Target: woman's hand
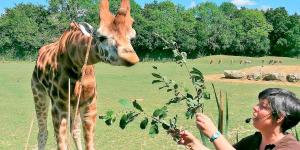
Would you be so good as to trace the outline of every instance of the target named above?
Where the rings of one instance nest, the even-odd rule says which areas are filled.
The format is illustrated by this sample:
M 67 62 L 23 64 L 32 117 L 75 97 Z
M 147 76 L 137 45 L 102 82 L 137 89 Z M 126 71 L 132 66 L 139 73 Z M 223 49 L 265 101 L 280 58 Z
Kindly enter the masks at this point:
M 181 144 L 187 146 L 185 147 L 191 150 L 206 150 L 207 148 L 201 144 L 201 142 L 191 133 L 187 131 L 183 130 L 180 133 L 180 139 L 178 143 L 179 144 Z
M 213 123 L 209 117 L 201 113 L 197 113 L 196 116 L 196 124 L 199 130 L 201 130 L 206 136 L 210 138 L 213 134 L 217 132 L 218 130 Z

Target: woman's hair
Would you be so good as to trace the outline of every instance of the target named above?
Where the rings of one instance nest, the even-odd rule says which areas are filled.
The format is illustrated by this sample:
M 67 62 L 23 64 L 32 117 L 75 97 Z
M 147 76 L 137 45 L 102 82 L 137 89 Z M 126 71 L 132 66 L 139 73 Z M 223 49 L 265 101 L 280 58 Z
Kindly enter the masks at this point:
M 259 93 L 258 98 L 260 100 L 266 99 L 269 101 L 273 119 L 277 119 L 281 116 L 279 115 L 284 115 L 284 119 L 282 124 L 281 126 L 282 132 L 284 132 L 289 129 L 297 125 L 300 120 L 300 101 L 296 96 L 294 93 L 284 89 L 278 88 L 268 88 Z

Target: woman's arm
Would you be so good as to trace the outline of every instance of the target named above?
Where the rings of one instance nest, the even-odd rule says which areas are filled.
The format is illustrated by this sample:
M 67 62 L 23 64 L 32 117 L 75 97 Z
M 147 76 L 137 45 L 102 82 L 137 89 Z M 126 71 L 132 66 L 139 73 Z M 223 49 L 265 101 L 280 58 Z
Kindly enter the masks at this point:
M 203 114 L 199 113 L 197 113 L 196 116 L 196 122 L 197 126 L 206 136 L 210 138 L 214 145 L 216 149 L 217 150 L 235 150 L 234 148 L 226 139 L 222 134 L 216 134 L 218 131 L 214 124 L 213 123 L 210 118 Z M 212 136 L 214 135 L 214 137 L 212 140 Z

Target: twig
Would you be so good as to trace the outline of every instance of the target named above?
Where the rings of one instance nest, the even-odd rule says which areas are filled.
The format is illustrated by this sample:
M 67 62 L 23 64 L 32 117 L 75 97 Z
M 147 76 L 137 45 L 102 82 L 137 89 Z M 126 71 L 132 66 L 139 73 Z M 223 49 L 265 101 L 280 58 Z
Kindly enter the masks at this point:
M 85 71 L 88 60 L 89 54 L 91 47 L 92 38 L 89 39 L 89 40 L 87 49 L 85 58 L 83 66 L 81 72 L 82 70 L 82 75 L 81 77 L 79 89 L 79 95 L 77 101 L 75 112 L 74 116 L 74 120 L 76 120 L 77 114 L 79 107 L 79 102 L 81 97 L 82 89 L 82 82 L 85 75 Z
M 25 150 L 27 150 L 30 137 L 31 134 L 34 121 L 34 114 L 33 112 L 32 117 L 31 123 L 28 135 L 27 140 L 25 147 Z
M 70 96 L 70 79 L 69 77 L 68 84 L 68 127 L 67 131 L 68 135 L 67 137 L 68 143 L 68 149 L 70 149 L 70 144 L 71 146 L 70 142 L 71 144 L 71 139 L 70 141 L 71 137 L 70 132 L 72 131 L 71 128 L 71 123 L 70 125 L 71 121 L 70 116 L 70 111 L 71 107 L 70 102 L 71 97 Z

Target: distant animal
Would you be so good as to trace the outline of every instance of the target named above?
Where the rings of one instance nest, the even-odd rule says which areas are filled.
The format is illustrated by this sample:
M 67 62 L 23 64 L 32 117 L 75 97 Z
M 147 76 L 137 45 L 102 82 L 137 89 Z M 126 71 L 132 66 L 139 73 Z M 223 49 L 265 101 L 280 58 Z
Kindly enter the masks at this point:
M 264 65 L 265 60 L 261 60 L 262 68 Z
M 244 63 L 243 62 L 242 58 L 240 61 L 240 64 Z
M 222 63 L 222 59 L 219 59 L 218 64 L 221 64 Z
M 37 61 L 32 75 L 31 84 L 39 130 L 38 133 L 38 150 L 44 150 L 46 145 L 48 135 L 47 126 L 47 116 L 50 101 L 47 99 L 50 98 L 52 106 L 51 111 L 54 130 L 58 150 L 66 150 L 71 148 L 67 146 L 68 107 L 69 109 L 68 100 L 70 98 L 71 104 L 70 126 L 74 142 L 78 150 L 82 150 L 80 131 L 80 123 L 82 123 L 84 141 L 86 150 L 95 150 L 94 136 L 97 111 L 96 106 L 96 96 L 97 98 L 95 73 L 93 64 L 102 61 L 114 65 L 132 66 L 140 61 L 132 46 L 130 40 L 135 37 L 136 33 L 132 27 L 133 21 L 130 15 L 130 0 L 122 0 L 119 11 L 114 16 L 109 10 L 109 0 L 101 0 L 99 4 L 100 22 L 99 28 L 95 30 L 88 23 L 71 23 L 69 29 L 65 31 L 59 39 L 55 42 L 40 48 Z M 77 100 L 80 96 L 78 112 L 74 113 L 77 107 Z M 70 97 L 68 95 L 68 88 L 70 88 Z M 87 63 L 85 66 L 85 58 L 87 58 Z M 70 78 L 70 84 L 67 83 Z
M 273 59 L 272 58 L 269 62 L 269 64 L 272 64 L 273 63 Z
M 209 64 L 212 64 L 214 61 L 211 59 Z

